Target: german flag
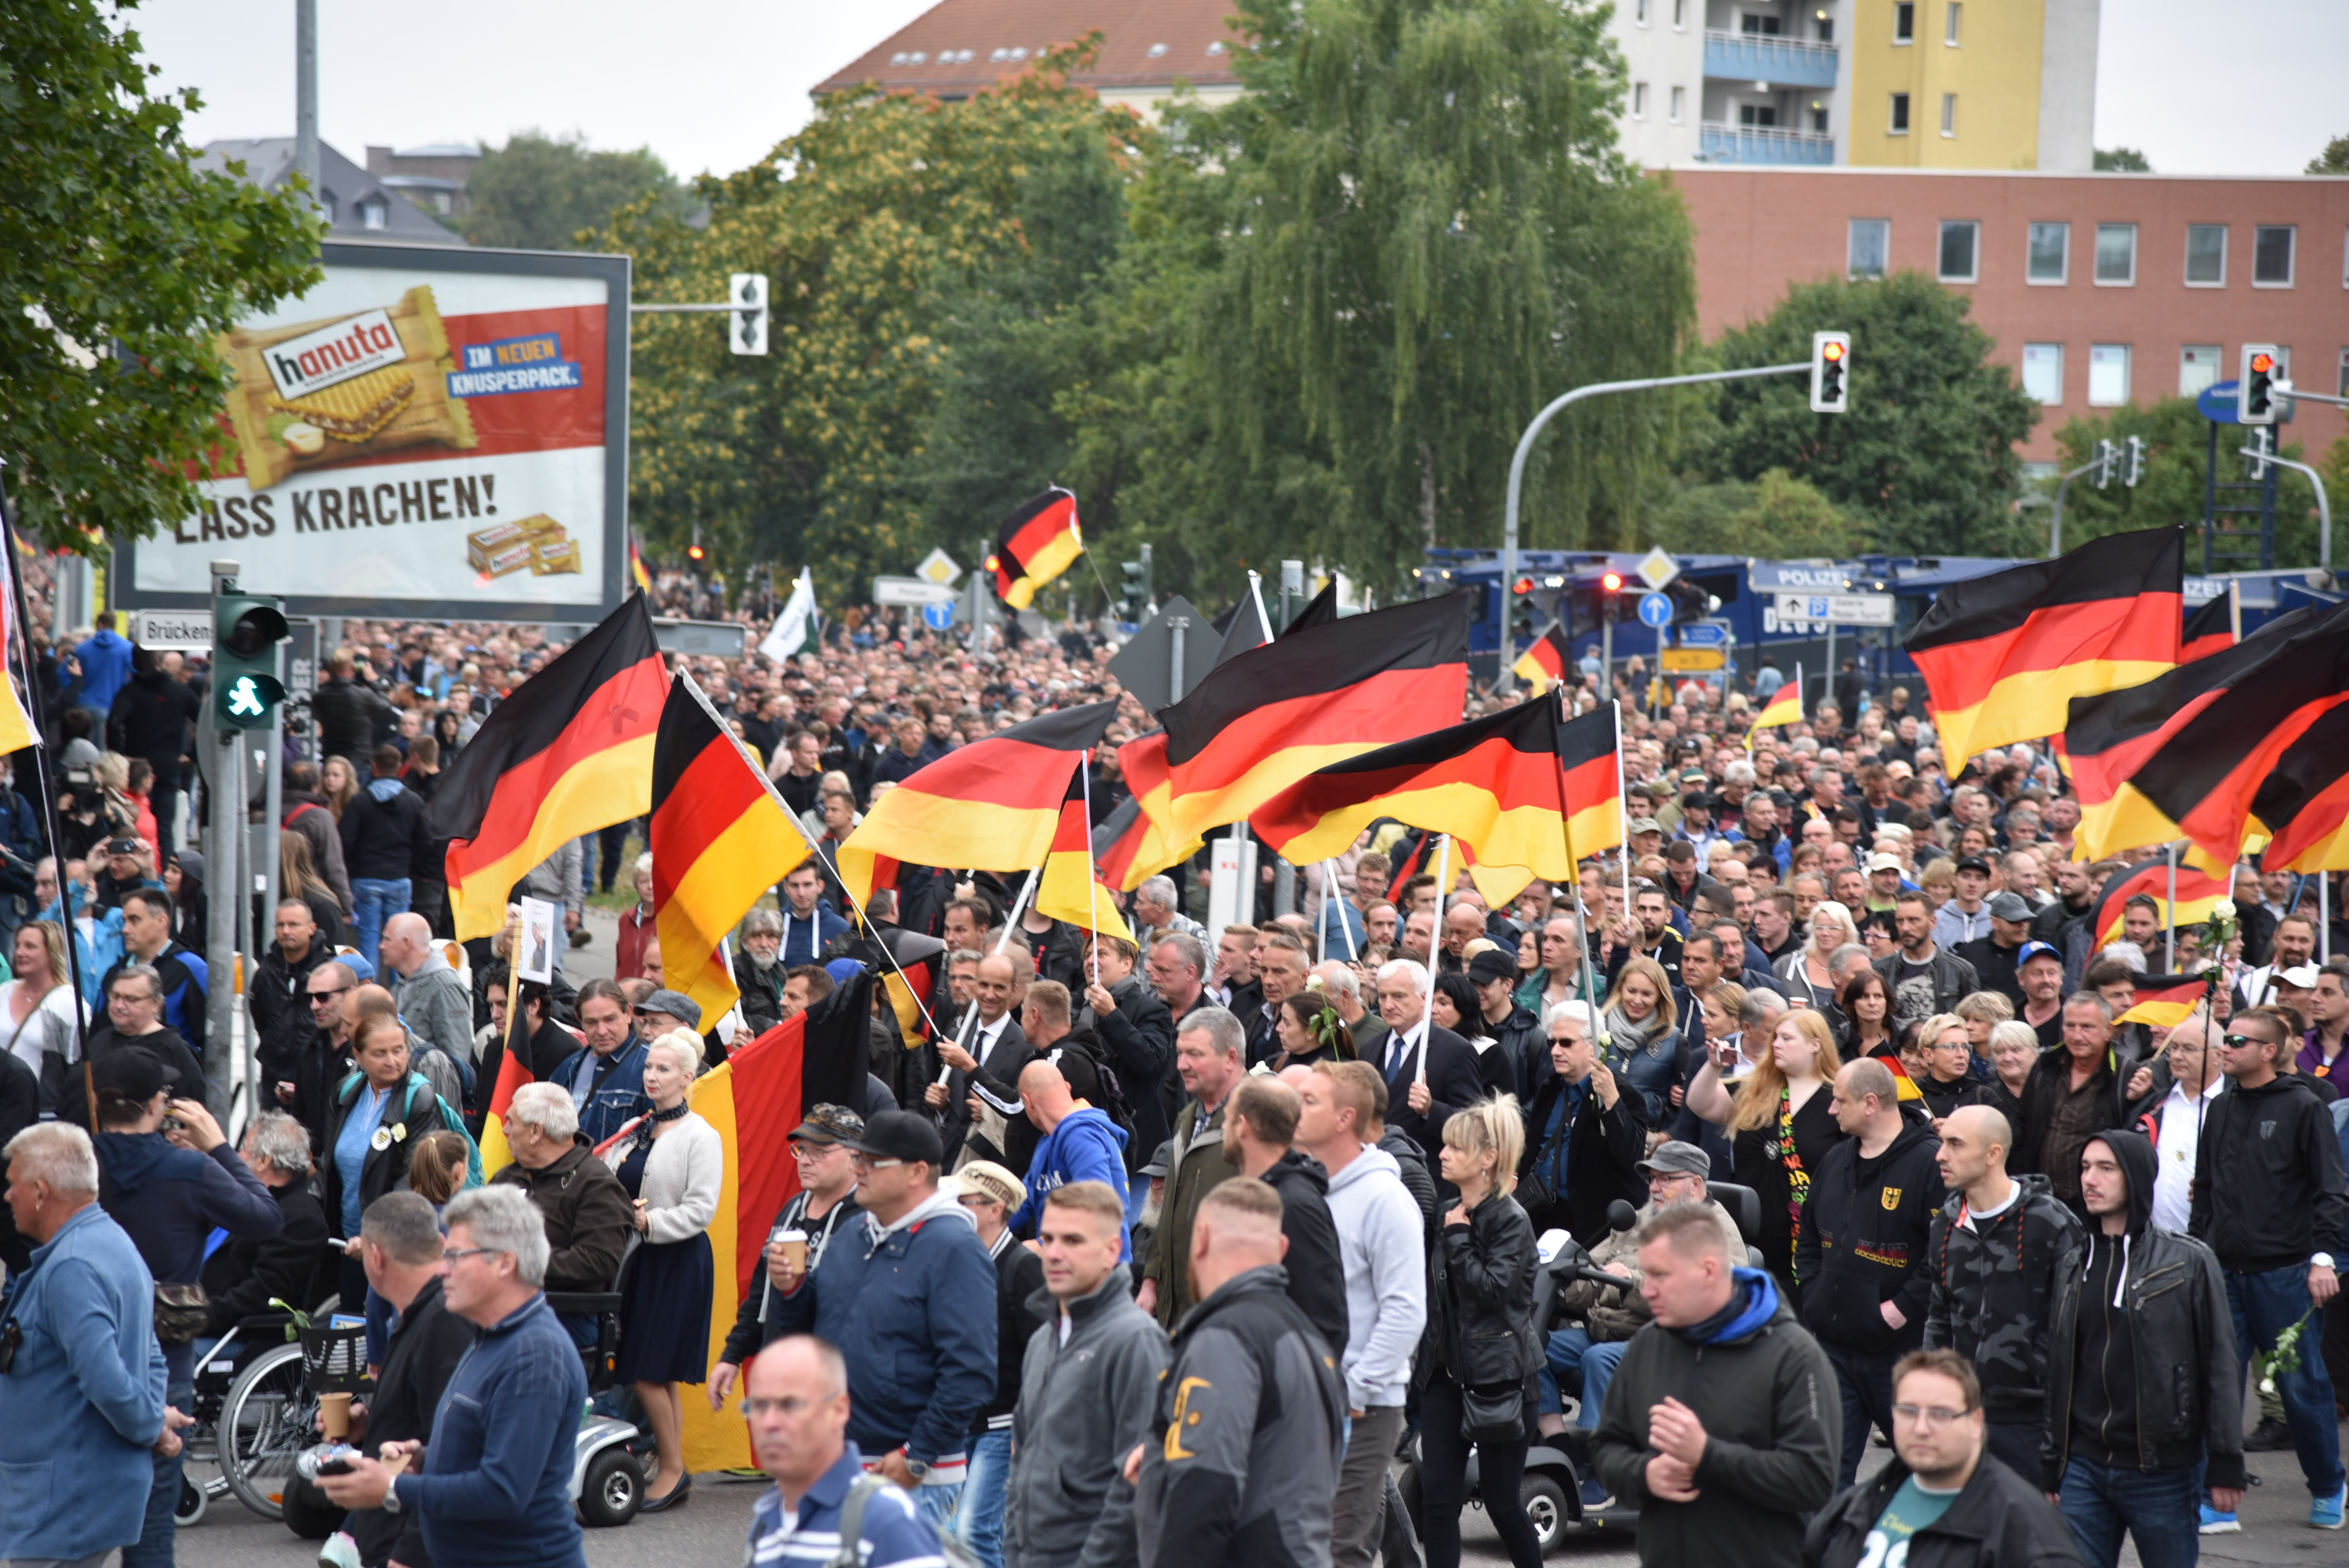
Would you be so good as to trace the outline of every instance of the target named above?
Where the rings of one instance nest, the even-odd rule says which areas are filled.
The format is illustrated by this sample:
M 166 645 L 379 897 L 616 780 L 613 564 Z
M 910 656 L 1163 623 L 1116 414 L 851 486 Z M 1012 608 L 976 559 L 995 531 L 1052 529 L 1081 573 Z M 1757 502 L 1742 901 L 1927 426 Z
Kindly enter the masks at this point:
M 449 897 L 458 940 L 491 935 L 505 924 L 508 896 L 515 883 L 569 841 L 649 810 L 655 739 L 669 682 L 642 592 L 524 683 L 493 710 L 443 777 L 427 811 L 429 834 L 452 841 L 446 858 Z
M 654 758 L 649 833 L 657 932 L 669 985 L 688 995 L 712 1019 L 721 1016 L 740 996 L 720 944 L 761 897 L 813 852 L 797 823 L 689 676 L 678 676 L 660 717 Z
M 1626 842 L 1625 821 L 1620 789 L 1619 710 L 1612 703 L 1558 725 L 1557 741 L 1568 841 L 1572 856 L 1578 860 L 1615 849 Z
M 1554 620 L 1512 666 L 1515 674 L 1535 686 L 1537 694 L 1554 685 L 1562 684 L 1571 665 L 1570 649 L 1563 625 Z
M 2115 1025 L 2139 1023 L 2161 1029 L 2172 1029 L 2201 1006 L 2209 993 L 2209 977 L 2204 975 L 2137 975 L 2132 1006 L 2115 1018 Z
M 1754 735 L 1764 728 L 1796 725 L 1803 720 L 1803 678 L 1799 662 L 1791 679 L 1783 683 L 1749 726 L 1748 750 L 1752 749 Z
M 2192 662 L 2234 645 L 2238 640 L 2235 630 L 2234 600 L 2231 590 L 2185 614 L 2181 646 L 2181 662 Z
M 632 530 L 628 538 L 628 560 L 631 583 L 636 589 L 648 593 L 653 586 L 651 579 Z
M 956 749 L 916 772 L 880 798 L 836 852 L 836 869 L 844 886 L 859 904 L 865 903 L 879 861 L 1018 872 L 1041 865 L 1052 845 L 1071 778 L 1088 749 L 1098 743 L 1118 705 L 1112 700 L 1058 710 Z
M 1474 853 L 1475 864 L 1526 870 L 1532 875 L 1571 879 L 1575 873 L 1560 810 L 1556 701 L 1531 700 L 1487 717 L 1385 747 L 1324 767 L 1274 796 L 1254 813 L 1249 823 L 1268 846 L 1293 863 L 1322 860 L 1344 851 L 1369 823 L 1383 815 L 1453 838 Z
M 2112 535 L 2091 542 L 2056 560 L 2018 566 L 1943 589 L 1904 645 L 1928 684 L 1946 764 L 1954 775 L 1967 759 L 1996 746 L 2049 737 L 2064 728 L 2070 698 L 2145 682 L 2178 663 L 2182 627 L 2183 532 L 2173 527 Z
M 1173 838 L 1170 817 L 1171 781 L 1165 759 L 1165 731 L 1157 729 L 1126 743 L 1118 751 L 1119 770 L 1132 793 L 1134 819 L 1123 819 L 1123 807 L 1102 826 L 1119 824 L 1116 835 L 1105 845 L 1098 832 L 1095 836 L 1095 851 L 1105 883 L 1129 892 L 1154 873 L 1188 860 L 1204 847 L 1204 839 L 1194 834 L 1185 841 Z
M 2231 879 L 2217 877 L 2182 859 L 2176 866 L 2176 903 L 2169 907 L 2170 867 L 2167 859 L 2155 859 L 2125 867 L 2108 878 L 2090 913 L 2089 926 L 2096 950 L 2121 938 L 2127 903 L 2140 893 L 2153 900 L 2158 914 L 2168 908 L 2164 926 L 2185 926 L 2206 920 L 2220 902 L 2231 899 Z
M 1277 794 L 1320 767 L 1458 723 L 1467 687 L 1465 595 L 1449 594 L 1303 629 L 1216 666 L 1194 692 L 1159 715 L 1165 727 L 1171 838 L 1185 841 L 1212 828 L 1249 817 Z
M 492 1040 L 492 1045 L 500 1048 L 500 1065 L 477 1139 L 484 1177 L 491 1177 L 514 1161 L 502 1123 L 516 1090 L 535 1080 L 527 1061 L 529 1042 L 518 1019 L 509 1018 L 513 1037 L 505 1041 Z
M 2349 705 L 2330 709 L 2282 752 L 2253 799 L 2252 813 L 2271 835 L 2262 855 L 2262 865 L 2308 872 L 2349 867 Z
M 2224 723 L 2224 714 L 2209 711 L 2232 690 L 2257 680 L 2276 658 L 2292 656 L 2292 634 L 2314 622 L 2314 613 L 2303 607 L 2279 617 L 2257 637 L 2185 663 L 2146 683 L 2071 700 L 2060 744 L 2083 813 L 2076 833 L 2077 858 L 2098 861 L 2138 846 L 2162 843 L 2179 836 L 2179 826 L 2130 781 L 2139 767 L 2191 728 L 2206 735 L 2210 723 Z
M 1391 877 L 1384 896 L 1385 901 L 1401 907 L 1404 888 L 1417 876 L 1433 874 L 1438 833 L 1413 829 L 1390 846 Z
M 2213 858 L 2230 864 L 2240 852 L 2257 796 L 2282 756 L 2325 713 L 2349 701 L 2349 604 L 2332 608 L 2281 638 L 2264 633 L 2202 664 L 2248 658 L 2254 662 L 2253 675 L 2232 685 L 2224 702 L 2210 704 L 2171 732 L 2158 748 L 2138 760 L 2128 779 L 2132 786 Z
M 1896 1083 L 1896 1105 L 1922 1101 L 1922 1094 L 1900 1060 L 1897 1047 L 1888 1042 L 1877 1046 L 1868 1053 L 1870 1057 L 1881 1063 L 1890 1073 Z
M 1081 929 L 1134 941 L 1134 934 L 1117 909 L 1112 894 L 1096 880 L 1082 760 L 1071 779 L 1035 892 L 1035 910 Z
M 1025 502 L 1003 521 L 990 562 L 1000 598 L 1015 610 L 1029 608 L 1036 592 L 1063 573 L 1084 551 L 1073 493 L 1056 486 Z

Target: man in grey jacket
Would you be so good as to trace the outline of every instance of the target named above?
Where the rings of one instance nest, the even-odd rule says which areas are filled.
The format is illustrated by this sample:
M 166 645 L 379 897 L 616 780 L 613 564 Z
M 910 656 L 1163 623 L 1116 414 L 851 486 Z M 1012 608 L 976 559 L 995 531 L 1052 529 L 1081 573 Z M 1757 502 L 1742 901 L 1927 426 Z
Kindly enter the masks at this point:
M 419 914 L 406 912 L 385 922 L 380 951 L 387 965 L 398 978 L 393 989 L 401 1018 L 410 1031 L 458 1061 L 471 1062 L 473 1043 L 471 992 L 433 941 L 428 922 Z
M 1054 1190 L 1047 1198 L 1038 1231 L 1046 1285 L 1029 1299 L 1029 1309 L 1048 1322 L 1028 1343 L 1013 1423 L 1013 1455 L 1007 1535 L 1021 1568 L 1116 1568 L 1136 1557 L 1133 1487 L 1120 1472 L 1122 1458 L 1144 1438 L 1167 1355 L 1166 1336 L 1132 1300 L 1128 1269 L 1120 1263 L 1124 1209 L 1113 1189 L 1099 1181 L 1078 1181 Z

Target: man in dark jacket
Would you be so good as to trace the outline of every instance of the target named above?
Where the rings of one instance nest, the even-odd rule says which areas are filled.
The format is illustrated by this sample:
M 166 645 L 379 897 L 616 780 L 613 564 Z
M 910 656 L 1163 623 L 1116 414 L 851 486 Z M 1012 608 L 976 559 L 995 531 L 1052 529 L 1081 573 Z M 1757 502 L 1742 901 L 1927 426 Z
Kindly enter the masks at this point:
M 336 648 L 328 657 L 326 678 L 312 697 L 312 715 L 318 727 L 323 757 L 339 756 L 355 762 L 372 754 L 379 736 L 387 736 L 398 720 L 398 711 L 371 684 L 357 677 L 356 660 L 348 648 Z
M 1929 983 L 1933 995 L 1928 1013 L 1951 1013 L 1963 996 L 1981 988 L 1973 965 L 1958 954 L 1938 947 L 1934 939 L 1935 915 L 1930 900 L 1920 892 L 1903 892 L 1896 899 L 1895 918 L 1900 944 L 1899 950 L 1873 961 L 1875 968 L 1894 1002 L 1897 1016 L 1915 1016 L 1898 1007 L 1902 984 Z
M 1835 1081 L 1833 1110 L 1846 1138 L 1831 1148 L 1812 1177 L 1794 1264 L 1802 1290 L 1802 1317 L 1835 1367 L 1843 1401 L 1841 1485 L 1849 1486 L 1865 1452 L 1870 1423 L 1891 1433 L 1891 1369 L 1895 1360 L 1921 1343 L 1931 1281 L 1927 1243 L 1930 1219 L 1945 1197 L 1936 1161 L 1938 1142 L 1929 1127 L 1901 1116 L 1893 1076 L 1882 1061 L 1870 1058 L 1845 1065 Z
M 2033 1483 L 1992 1460 L 1984 1433 L 1983 1393 L 1971 1366 L 1958 1353 L 1941 1349 L 1912 1352 L 1895 1367 L 1896 1425 L 1891 1437 L 1898 1459 L 1865 1483 L 1844 1492 L 1814 1520 L 1804 1544 L 1805 1568 L 1844 1568 L 1903 1562 L 1910 1568 L 2079 1568 L 2072 1531 Z
M 243 1318 L 280 1310 L 270 1305 L 274 1298 L 306 1312 L 324 1293 L 320 1274 L 330 1233 L 323 1205 L 308 1190 L 312 1161 L 308 1133 L 288 1115 L 272 1110 L 262 1114 L 247 1131 L 239 1157 L 275 1201 L 284 1224 L 272 1237 L 232 1236 L 206 1259 L 200 1279 L 207 1290 L 205 1336 L 221 1337 Z
M 2085 1264 L 2059 1280 L 2049 1336 L 2049 1405 L 2038 1485 L 2056 1492 L 2089 1568 L 2114 1568 L 2125 1532 L 2134 1533 L 2146 1563 L 2189 1563 L 2198 1530 L 2231 1532 L 2245 1478 L 2240 1399 L 2243 1377 L 2219 1262 L 2203 1243 L 2150 1222 L 2158 1160 L 2152 1144 L 2138 1133 L 2115 1130 L 2093 1136 L 2084 1149 L 2082 1181 L 2092 1224 Z M 2197 1505 L 2197 1480 L 2209 1491 L 2209 1503 Z
M 347 805 L 339 826 L 354 897 L 353 921 L 361 954 L 377 964 L 383 923 L 393 914 L 408 912 L 412 891 L 411 872 L 416 842 L 424 833 L 422 802 L 398 779 L 402 758 L 395 746 L 376 748 L 371 762 L 373 778 Z
M 362 1218 L 362 1250 L 368 1283 L 398 1313 L 374 1395 L 367 1402 L 367 1447 L 391 1441 L 429 1442 L 435 1412 L 450 1378 L 477 1337 L 474 1326 L 447 1310 L 439 1273 L 443 1248 L 436 1215 L 429 1203 L 412 1192 L 397 1191 L 375 1200 Z M 397 1562 L 406 1568 L 432 1568 L 433 1560 L 424 1546 L 420 1513 L 370 1510 L 350 1512 L 347 1522 L 364 1568 Z
M 1956 955 L 1971 965 L 1979 977 L 1979 988 L 2002 995 L 2019 1010 L 2025 1001 L 2015 971 L 2020 950 L 2031 941 L 2037 913 L 2018 892 L 2002 892 L 1988 903 L 1992 928 L 1989 934 L 1960 945 Z
M 2080 1215 L 2079 1154 L 2090 1135 L 2129 1124 L 2125 1086 L 2129 1074 L 2111 1047 L 2112 1012 L 2098 994 L 2082 990 L 2065 1000 L 2062 1009 L 2062 1049 L 2045 1051 L 2034 1064 L 2021 1094 L 2024 1115 L 2009 1161 L 2010 1172 L 2045 1174 L 2054 1195 Z
M 1547 1042 L 1538 1016 L 1515 998 L 1517 978 L 1513 954 L 1496 948 L 1481 952 L 1468 961 L 1467 976 L 1475 988 L 1481 1005 L 1484 1031 L 1510 1064 L 1513 1092 L 1526 1099 L 1539 1074 L 1536 1057 L 1546 1067 Z
M 134 650 L 132 678 L 117 693 L 109 713 L 107 736 L 111 748 L 123 755 L 146 760 L 154 772 L 148 797 L 160 834 L 168 848 L 176 812 L 182 758 L 187 755 L 190 728 L 202 708 L 191 688 L 165 668 L 165 656 L 142 646 Z
M 1136 1125 L 1130 1152 L 1144 1158 L 1172 1135 L 1167 1106 L 1157 1088 L 1170 1076 L 1174 1023 L 1165 1003 L 1135 972 L 1138 952 L 1133 944 L 1115 936 L 1099 936 L 1094 944 L 1099 978 L 1090 975 L 1082 993 L 1087 1006 L 1075 1024 L 1077 1033 L 1091 1031 L 1120 1080 Z
M 89 1033 L 87 1060 L 94 1069 L 117 1051 L 134 1047 L 147 1051 L 160 1063 L 172 1096 L 204 1100 L 206 1088 L 202 1068 L 179 1035 L 160 1024 L 161 996 L 152 971 L 140 967 L 117 974 L 107 990 L 106 1023 Z M 64 1078 L 57 1099 L 57 1119 L 87 1128 L 89 1124 L 89 1105 L 83 1074 L 70 1070 Z
M 2027 1481 L 2037 1482 L 2046 1407 L 2048 1338 L 2054 1295 L 2078 1271 L 2085 1234 L 2075 1215 L 2050 1194 L 2044 1176 L 2008 1177 L 2004 1165 L 2012 1132 L 2002 1113 L 1988 1106 L 1970 1105 L 1954 1109 L 1941 1124 L 1938 1164 L 1949 1197 L 1931 1221 L 1927 1249 L 1931 1284 L 1924 1336 L 1927 1348 L 1954 1348 L 1982 1377 L 1988 1450 Z
M 1425 969 L 1414 960 L 1397 959 L 1381 967 L 1376 983 L 1380 1011 L 1388 1026 L 1386 1036 L 1363 1054 L 1387 1082 L 1389 1096 L 1387 1120 L 1428 1150 L 1441 1146 L 1443 1128 L 1453 1114 L 1485 1096 L 1473 1048 L 1455 1033 L 1434 1025 L 1426 1014 L 1428 980 Z
M 1527 1118 L 1526 1150 L 1516 1196 L 1538 1231 L 1562 1224 L 1586 1247 L 1596 1245 L 1609 1232 L 1609 1211 L 1618 1199 L 1638 1207 L 1647 1200 L 1647 1180 L 1638 1167 L 1646 1150 L 1647 1120 L 1643 1096 L 1626 1091 L 1614 1072 L 1599 1060 L 1592 1039 L 1591 1007 L 1578 1001 L 1554 1005 L 1547 1024 L 1549 1067 Z
M 1274 1078 L 1260 1075 L 1245 1078 L 1232 1095 L 1225 1123 L 1224 1154 L 1243 1174 L 1267 1182 L 1283 1200 L 1282 1231 L 1288 1245 L 1282 1260 L 1288 1275 L 1288 1294 L 1332 1348 L 1342 1353 L 1350 1334 L 1344 1264 L 1335 1224 L 1326 1201 L 1330 1178 L 1319 1161 L 1291 1147 L 1302 1105 L 1296 1089 Z
M 2220 1044 L 2220 1062 L 2230 1088 L 2212 1102 L 2199 1140 L 2190 1212 L 2190 1233 L 2210 1245 L 2223 1272 L 2239 1357 L 2247 1363 L 2254 1349 L 2273 1357 L 2278 1337 L 2297 1324 L 2311 1323 L 2321 1338 L 2322 1313 L 2339 1289 L 2333 1250 L 2343 1240 L 2349 1207 L 2341 1149 L 2328 1109 L 2300 1077 L 2277 1072 L 2299 1046 L 2277 1013 L 2261 1009 L 2236 1015 Z M 2312 1496 L 2311 1525 L 2338 1529 L 2344 1522 L 2344 1484 L 2333 1387 L 2323 1357 L 2306 1346 L 2291 1369 L 2269 1363 Z
M 275 940 L 254 966 L 246 989 L 264 1095 L 276 1103 L 291 1105 L 292 1094 L 273 1094 L 274 1085 L 294 1083 L 294 1066 L 315 1029 L 305 995 L 308 977 L 321 965 L 334 958 L 329 942 L 322 940 L 308 903 L 291 896 L 279 903 L 274 915 Z
M 742 919 L 732 969 L 750 1039 L 781 1024 L 787 1015 L 783 995 L 788 970 L 778 957 L 781 938 L 781 918 L 773 911 L 755 907 Z
M 543 1215 L 550 1253 L 545 1267 L 546 1288 L 560 1292 L 594 1293 L 611 1290 L 636 1222 L 626 1190 L 578 1132 L 576 1109 L 566 1091 L 553 1084 L 533 1083 L 518 1088 L 502 1122 L 515 1161 L 491 1178 L 491 1184 L 520 1187 L 532 1200 Z
M 1639 1511 L 1637 1542 L 1642 1568 L 1797 1568 L 1806 1520 L 1832 1496 L 1841 1427 L 1833 1368 L 1816 1340 L 1795 1322 L 1767 1272 L 1735 1265 L 1727 1241 L 1708 1205 L 1673 1204 L 1658 1213 L 1640 1232 L 1641 1293 L 1654 1318 L 1632 1336 L 1607 1391 L 1593 1443 L 1594 1468 L 1608 1491 Z

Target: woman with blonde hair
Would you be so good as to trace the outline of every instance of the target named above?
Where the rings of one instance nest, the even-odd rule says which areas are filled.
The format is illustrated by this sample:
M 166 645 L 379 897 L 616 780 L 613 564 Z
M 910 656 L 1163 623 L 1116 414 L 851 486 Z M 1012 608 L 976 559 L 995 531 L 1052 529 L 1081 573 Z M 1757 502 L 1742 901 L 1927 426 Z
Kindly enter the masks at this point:
M 1541 1568 L 1540 1544 L 1520 1499 L 1523 1469 L 1535 1420 L 1541 1356 L 1532 1323 L 1537 1248 L 1531 1222 L 1511 1194 L 1523 1154 L 1525 1120 L 1516 1097 L 1505 1094 L 1475 1102 L 1453 1115 L 1444 1127 L 1440 1162 L 1443 1177 L 1458 1190 L 1458 1202 L 1446 1214 L 1430 1259 L 1426 1325 L 1413 1374 L 1423 1409 L 1421 1535 L 1429 1568 L 1457 1568 L 1461 1556 L 1460 1513 L 1466 1501 L 1465 1474 L 1472 1444 L 1478 1457 L 1481 1500 L 1516 1568 Z
M 288 831 L 280 835 L 281 899 L 298 899 L 307 905 L 318 928 L 317 939 L 330 948 L 337 944 L 345 919 L 339 903 L 330 885 L 317 873 L 309 841 L 299 833 Z
M 336 820 L 340 822 L 349 803 L 357 795 L 361 786 L 357 770 L 350 759 L 338 756 L 331 756 L 326 758 L 321 769 L 320 791 Z
M 1861 944 L 1857 924 L 1846 905 L 1829 899 L 1816 903 L 1807 923 L 1808 938 L 1801 947 L 1780 959 L 1775 966 L 1775 975 L 1786 983 L 1788 1000 L 1816 1008 L 1837 1017 L 1837 989 L 1831 959 L 1839 946 Z
M 716 1130 L 688 1109 L 688 1097 L 701 1061 L 703 1041 L 689 1031 L 673 1030 L 647 1045 L 641 1087 L 654 1107 L 636 1122 L 633 1135 L 615 1142 L 602 1155 L 634 1201 L 635 1227 L 644 1240 L 623 1290 L 622 1331 L 616 1374 L 620 1381 L 633 1384 L 656 1439 L 658 1461 L 641 1511 L 658 1511 L 686 1501 L 692 1486 L 682 1451 L 679 1384 L 701 1385 L 707 1377 L 709 1307 L 715 1283 L 714 1259 L 707 1231 L 717 1212 L 724 1174 L 724 1143 Z
M 1810 1181 L 1828 1150 L 1844 1136 L 1831 1111 L 1831 1084 L 1842 1064 L 1827 1020 L 1814 1009 L 1797 1009 L 1780 1019 L 1766 1053 L 1747 1071 L 1733 1095 L 1721 1082 L 1719 1064 L 1710 1057 L 1688 1087 L 1685 1104 L 1694 1114 L 1732 1132 L 1733 1181 L 1754 1189 L 1762 1197 L 1762 1250 L 1767 1266 L 1792 1301 L 1795 1284 L 1792 1262 Z
M 67 1071 L 78 1057 L 78 1025 L 88 1011 L 78 1007 L 70 983 L 62 927 L 54 922 L 36 920 L 18 927 L 12 943 L 13 977 L 0 985 L 0 1028 L 7 1034 L 7 1048 L 31 1069 L 39 1088 L 39 1109 L 53 1113 Z
M 1676 1006 L 1668 975 L 1658 962 L 1643 955 L 1635 955 L 1623 962 L 1603 1006 L 1603 1027 L 1608 1037 L 1608 1063 L 1644 1100 L 1649 1128 L 1662 1128 L 1670 1117 L 1668 1098 L 1678 1071 L 1681 1039 Z

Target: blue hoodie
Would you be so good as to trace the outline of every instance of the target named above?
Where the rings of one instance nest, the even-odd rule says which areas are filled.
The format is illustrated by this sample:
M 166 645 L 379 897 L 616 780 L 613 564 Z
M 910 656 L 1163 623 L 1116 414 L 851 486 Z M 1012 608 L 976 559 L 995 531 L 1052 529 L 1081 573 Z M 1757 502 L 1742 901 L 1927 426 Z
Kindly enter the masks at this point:
M 115 697 L 130 678 L 133 663 L 133 645 L 110 629 L 101 629 L 74 650 L 83 674 L 76 697 L 78 706 L 102 713 L 109 711 Z
M 1129 1138 L 1104 1112 L 1080 1100 L 1079 1109 L 1061 1120 L 1036 1149 L 1026 1178 L 1028 1199 L 1008 1222 L 1015 1232 L 1023 1231 L 1040 1218 L 1049 1192 L 1073 1181 L 1096 1181 L 1110 1186 L 1131 1212 L 1131 1199 L 1123 1154 Z M 1131 1237 L 1125 1233 L 1122 1238 L 1121 1263 L 1131 1263 Z
M 1771 1275 L 1764 1271 L 1741 1266 L 1733 1268 L 1733 1291 L 1731 1302 L 1719 1313 L 1702 1322 L 1672 1330 L 1699 1346 L 1731 1343 L 1751 1335 L 1768 1324 L 1777 1312 L 1781 1301 Z

